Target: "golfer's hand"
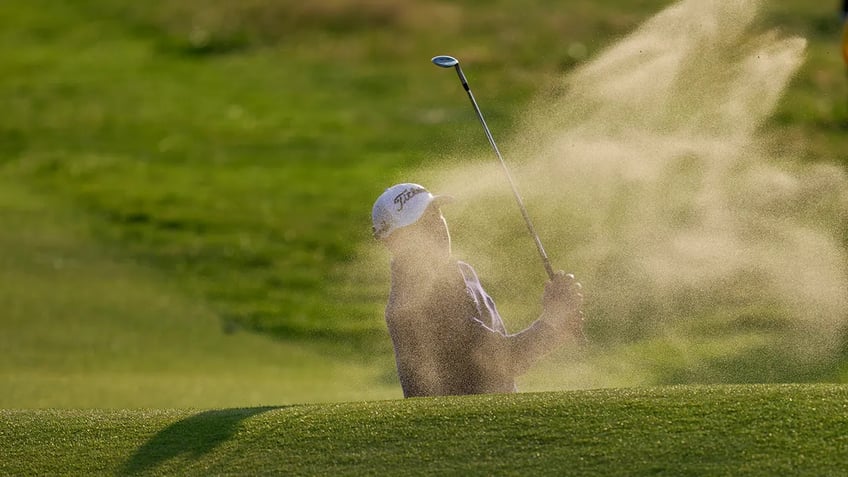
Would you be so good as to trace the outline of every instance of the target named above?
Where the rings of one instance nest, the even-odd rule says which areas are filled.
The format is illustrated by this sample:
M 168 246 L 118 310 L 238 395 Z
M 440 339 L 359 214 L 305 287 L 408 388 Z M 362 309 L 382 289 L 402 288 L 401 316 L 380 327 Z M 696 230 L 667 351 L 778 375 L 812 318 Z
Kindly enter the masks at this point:
M 561 334 L 571 335 L 580 339 L 584 339 L 583 330 L 583 317 L 582 308 L 583 300 L 582 287 L 572 274 L 566 274 L 562 271 L 557 271 L 551 281 L 546 282 L 543 298 L 543 318 Z

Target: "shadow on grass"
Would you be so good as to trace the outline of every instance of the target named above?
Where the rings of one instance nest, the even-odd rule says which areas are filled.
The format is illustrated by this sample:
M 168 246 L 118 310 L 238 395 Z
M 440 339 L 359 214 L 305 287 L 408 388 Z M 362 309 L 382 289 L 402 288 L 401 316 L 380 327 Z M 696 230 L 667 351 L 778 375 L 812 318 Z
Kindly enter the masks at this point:
M 259 407 L 259 408 L 215 410 L 202 412 L 177 422 L 162 430 L 137 450 L 120 471 L 120 475 L 132 475 L 146 472 L 172 458 L 187 454 L 190 458 L 197 459 L 210 452 L 233 436 L 242 421 L 262 413 L 277 409 L 280 407 Z

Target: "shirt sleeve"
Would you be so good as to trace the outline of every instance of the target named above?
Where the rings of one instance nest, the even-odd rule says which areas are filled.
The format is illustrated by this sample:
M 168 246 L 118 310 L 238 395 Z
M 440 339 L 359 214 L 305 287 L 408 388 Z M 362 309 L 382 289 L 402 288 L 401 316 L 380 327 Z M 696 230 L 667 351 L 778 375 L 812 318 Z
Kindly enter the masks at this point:
M 527 328 L 516 334 L 508 334 L 493 300 L 484 290 L 475 271 L 469 264 L 461 263 L 461 269 L 469 289 L 474 297 L 483 321 L 474 317 L 469 320 L 473 335 L 477 337 L 481 352 L 487 355 L 482 359 L 487 359 L 501 367 L 505 373 L 515 376 L 523 374 L 541 357 L 554 349 L 561 341 L 558 332 L 542 319 L 538 319 Z
M 554 329 L 541 319 L 537 320 L 528 327 L 517 334 L 507 334 L 490 328 L 480 321 L 472 318 L 467 325 L 472 328 L 469 335 L 474 337 L 475 346 L 479 351 L 481 359 L 500 369 L 502 373 L 513 376 L 518 376 L 523 374 L 542 357 L 558 346 L 562 341 Z

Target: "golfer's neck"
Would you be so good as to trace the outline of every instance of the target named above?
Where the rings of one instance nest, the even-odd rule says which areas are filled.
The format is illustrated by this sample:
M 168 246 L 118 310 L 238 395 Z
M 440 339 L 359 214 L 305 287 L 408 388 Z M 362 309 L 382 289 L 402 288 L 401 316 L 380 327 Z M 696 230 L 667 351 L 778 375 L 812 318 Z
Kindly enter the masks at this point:
M 392 264 L 392 273 L 398 278 L 410 276 L 417 276 L 420 278 L 435 277 L 445 266 L 454 261 L 453 257 L 450 254 L 437 256 L 415 255 L 397 255 L 393 257 Z

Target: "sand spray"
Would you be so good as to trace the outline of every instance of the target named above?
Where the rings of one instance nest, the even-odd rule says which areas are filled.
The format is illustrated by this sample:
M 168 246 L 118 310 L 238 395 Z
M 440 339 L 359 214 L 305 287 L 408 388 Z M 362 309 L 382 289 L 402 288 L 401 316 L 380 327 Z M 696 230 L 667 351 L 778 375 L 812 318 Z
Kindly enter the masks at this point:
M 568 346 L 551 356 L 521 381 L 522 391 L 681 383 L 768 382 L 838 379 L 838 364 L 844 356 L 848 305 L 848 275 L 844 235 L 848 206 L 848 182 L 842 168 L 773 156 L 767 147 L 774 133 L 765 124 L 804 59 L 806 40 L 755 30 L 760 2 L 749 0 L 682 0 L 663 10 L 630 34 L 551 85 L 526 111 L 515 131 L 494 131 L 555 268 L 575 273 L 584 285 L 590 345 L 580 351 Z M 454 195 L 458 201 L 444 210 L 454 236 L 455 254 L 474 265 L 513 333 L 537 317 L 546 276 L 497 163 L 488 151 L 475 158 L 459 153 L 449 164 L 415 177 L 434 192 Z

